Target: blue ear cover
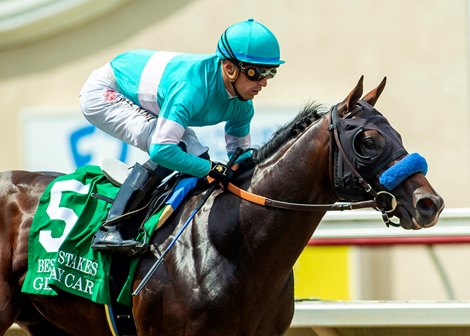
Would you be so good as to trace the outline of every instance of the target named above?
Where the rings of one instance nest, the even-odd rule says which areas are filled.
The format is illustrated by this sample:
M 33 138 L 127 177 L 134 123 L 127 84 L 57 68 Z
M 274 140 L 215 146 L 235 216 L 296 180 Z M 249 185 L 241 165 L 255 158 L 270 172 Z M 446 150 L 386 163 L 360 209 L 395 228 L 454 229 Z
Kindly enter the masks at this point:
M 406 179 L 410 176 L 416 173 L 422 173 L 426 175 L 428 168 L 427 162 L 422 156 L 417 153 L 413 153 L 406 156 L 381 174 L 379 181 L 386 189 L 390 191 L 394 189 Z

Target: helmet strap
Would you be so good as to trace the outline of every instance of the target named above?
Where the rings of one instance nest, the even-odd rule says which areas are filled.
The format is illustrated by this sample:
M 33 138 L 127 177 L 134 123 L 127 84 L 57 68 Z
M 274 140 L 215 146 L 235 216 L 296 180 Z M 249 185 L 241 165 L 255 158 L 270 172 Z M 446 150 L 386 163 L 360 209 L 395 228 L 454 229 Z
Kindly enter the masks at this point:
M 241 70 L 238 66 L 234 64 L 236 67 L 237 71 L 232 76 L 228 75 L 227 77 L 228 77 L 231 83 L 233 89 L 238 99 L 242 101 L 248 101 L 242 97 L 239 93 L 235 85 L 240 75 L 241 71 Z
M 248 101 L 241 96 L 236 88 L 235 84 L 236 80 L 232 81 L 231 80 L 232 87 L 234 91 L 235 92 L 238 99 L 242 101 Z M 238 79 L 238 76 L 237 77 Z
M 234 68 L 235 66 L 235 71 L 231 74 L 227 71 L 223 65 L 222 66 L 223 71 L 225 76 L 230 82 L 233 90 L 237 98 L 242 101 L 246 101 L 246 99 L 243 99 L 239 93 L 235 85 L 240 75 L 240 70 L 239 66 L 236 65 L 236 63 L 230 60 L 226 60 L 233 64 Z

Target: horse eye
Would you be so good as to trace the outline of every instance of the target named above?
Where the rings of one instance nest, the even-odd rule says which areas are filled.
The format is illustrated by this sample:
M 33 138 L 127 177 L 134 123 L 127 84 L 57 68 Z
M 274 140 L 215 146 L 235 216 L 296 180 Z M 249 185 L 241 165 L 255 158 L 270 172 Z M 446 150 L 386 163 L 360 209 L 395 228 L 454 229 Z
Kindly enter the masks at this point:
M 371 150 L 375 149 L 377 147 L 376 144 L 375 140 L 371 137 L 365 137 L 363 141 L 363 145 L 366 149 Z
M 356 137 L 354 145 L 355 150 L 358 155 L 364 158 L 368 158 L 370 159 L 378 156 L 382 151 L 384 146 L 384 142 L 382 137 L 378 135 L 378 133 L 367 131 L 361 133 Z

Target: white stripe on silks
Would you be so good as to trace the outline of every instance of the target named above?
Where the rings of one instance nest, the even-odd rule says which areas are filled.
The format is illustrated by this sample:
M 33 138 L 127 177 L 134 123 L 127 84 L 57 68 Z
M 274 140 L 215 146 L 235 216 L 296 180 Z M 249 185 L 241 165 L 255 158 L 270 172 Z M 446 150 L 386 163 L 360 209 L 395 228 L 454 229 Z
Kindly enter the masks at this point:
M 138 91 L 138 98 L 141 107 L 148 111 L 158 115 L 160 108 L 157 102 L 157 90 L 166 66 L 171 59 L 179 53 L 173 52 L 160 51 L 152 55 L 145 66 L 141 75 Z
M 183 126 L 174 121 L 166 119 L 160 116 L 157 120 L 157 124 L 151 140 L 151 144 L 178 144 L 183 136 L 185 130 Z
M 229 134 L 225 134 L 226 147 L 227 153 L 232 153 L 236 151 L 237 147 L 241 147 L 243 149 L 248 149 L 251 145 L 251 136 L 249 133 L 247 136 L 243 137 L 239 137 L 233 136 Z

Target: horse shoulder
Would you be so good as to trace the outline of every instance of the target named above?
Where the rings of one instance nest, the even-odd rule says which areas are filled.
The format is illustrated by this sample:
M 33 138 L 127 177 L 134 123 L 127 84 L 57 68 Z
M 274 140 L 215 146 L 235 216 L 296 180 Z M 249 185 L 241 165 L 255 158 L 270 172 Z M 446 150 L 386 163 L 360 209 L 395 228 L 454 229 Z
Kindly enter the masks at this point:
M 7 267 L 16 274 L 24 275 L 27 268 L 27 243 L 31 224 L 42 194 L 47 185 L 57 176 L 51 173 L 42 173 L 23 171 L 8 171 L 0 173 L 0 207 L 2 211 L 0 214 L 0 245 L 3 246 L 0 253 L 1 257 L 4 262 L 2 267 Z M 2 272 L 8 271 L 2 268 Z

